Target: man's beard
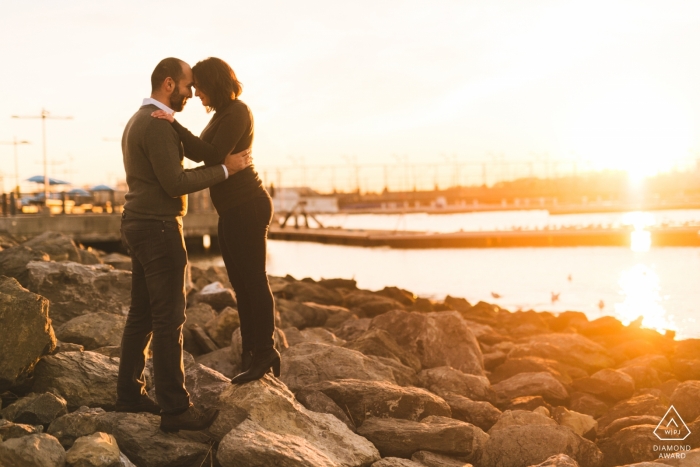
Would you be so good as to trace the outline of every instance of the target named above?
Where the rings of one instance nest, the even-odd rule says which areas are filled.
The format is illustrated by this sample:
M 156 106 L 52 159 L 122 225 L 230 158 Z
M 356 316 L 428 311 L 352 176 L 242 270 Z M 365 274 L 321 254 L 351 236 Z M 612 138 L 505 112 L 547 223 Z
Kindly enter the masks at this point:
M 187 101 L 187 97 L 179 93 L 179 90 L 176 88 L 173 92 L 170 97 L 170 104 L 169 106 L 173 111 L 178 112 L 182 111 Z

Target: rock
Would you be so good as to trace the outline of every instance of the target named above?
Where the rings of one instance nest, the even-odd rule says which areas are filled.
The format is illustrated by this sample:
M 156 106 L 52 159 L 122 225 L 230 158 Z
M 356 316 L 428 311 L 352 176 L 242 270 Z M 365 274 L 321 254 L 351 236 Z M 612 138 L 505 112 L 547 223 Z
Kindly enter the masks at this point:
M 302 330 L 308 327 L 316 327 L 325 326 L 329 319 L 337 314 L 344 316 L 344 318 L 336 318 L 335 320 L 339 324 L 355 314 L 343 307 L 319 304 L 312 302 L 301 302 L 279 298 L 275 303 L 277 311 L 280 313 L 280 327 L 284 328 L 293 327 Z
M 601 417 L 597 421 L 601 430 L 605 429 L 609 424 L 618 419 L 632 416 L 649 415 L 663 417 L 669 406 L 657 396 L 649 394 L 645 394 L 633 397 L 627 400 L 620 401 Z
M 595 441 L 598 424 L 592 416 L 571 411 L 562 406 L 557 406 L 552 413 L 552 417 L 559 425 L 568 427 L 578 435 L 590 440 Z
M 564 454 L 574 459 L 582 467 L 599 467 L 604 457 L 594 443 L 575 434 L 569 428 L 560 426 L 527 425 L 523 426 L 514 425 L 492 432 L 485 445 L 480 464 L 485 466 L 512 467 L 524 467 L 538 464 L 555 455 Z
M 186 434 L 166 434 L 159 429 L 160 417 L 155 415 L 144 413 L 124 413 L 108 412 L 97 416 L 97 423 L 98 431 L 112 435 L 116 440 L 121 451 L 136 465 L 147 467 L 188 467 L 201 465 L 209 452 L 211 446 L 207 443 L 188 439 Z
M 197 347 L 205 353 L 213 352 L 219 349 L 219 348 L 216 344 L 209 336 L 203 328 L 196 324 L 192 324 L 188 329 L 193 340 L 197 345 Z
M 453 309 L 460 312 L 465 312 L 471 310 L 472 306 L 466 299 L 458 297 L 452 297 L 448 294 L 444 300 L 444 303 L 449 306 Z
M 571 394 L 570 410 L 589 415 L 596 419 L 608 412 L 609 406 L 604 402 L 594 396 L 584 393 L 576 392 Z
M 358 314 L 358 316 L 372 318 L 392 310 L 404 310 L 404 305 L 392 298 L 361 290 L 355 290 L 346 295 L 343 299 L 343 305 L 354 312 Z
M 592 394 L 604 400 L 617 401 L 631 397 L 634 393 L 635 386 L 632 377 L 625 373 L 620 371 L 609 369 L 603 369 L 593 374 L 591 377 L 578 379 L 574 381 L 573 385 L 576 390 Z
M 237 359 L 233 357 L 231 346 L 225 347 L 195 358 L 196 362 L 220 373 L 228 378 L 232 378 L 240 372 L 240 355 Z
M 97 312 L 95 313 L 89 313 L 72 319 L 56 329 L 56 336 L 63 341 L 81 345 L 87 350 L 91 350 L 107 346 L 118 346 L 120 345 L 124 327 L 126 323 L 126 317 L 110 313 Z
M 517 374 L 528 372 L 547 372 L 563 384 L 566 385 L 572 383 L 572 379 L 567 372 L 564 365 L 554 360 L 531 356 L 519 358 L 508 358 L 503 364 L 499 366 L 488 376 L 492 384 L 496 384 Z
M 190 394 L 190 398 L 193 404 L 198 407 L 209 408 L 213 408 L 218 406 L 219 394 L 225 389 L 231 385 L 229 378 L 212 369 L 197 363 L 188 356 L 185 360 L 185 377 L 186 389 Z M 153 397 L 155 401 L 155 392 L 153 392 Z
M 456 457 L 464 458 L 468 461 L 478 460 L 487 441 L 489 436 L 477 427 L 467 423 L 443 417 L 430 416 L 425 418 L 422 422 L 389 418 L 369 418 L 358 429 L 358 433 L 371 441 L 379 450 L 383 457 L 391 456 L 409 458 L 413 453 L 423 450 Z
M 700 416 L 700 392 L 700 381 L 687 381 L 678 385 L 671 397 L 671 403 L 676 409 L 681 417 L 685 420 L 689 422 Z
M 419 463 L 419 465 L 427 467 L 471 467 L 473 466 L 461 460 L 427 451 L 418 451 L 411 456 L 411 460 Z
M 495 392 L 497 400 L 502 404 L 512 399 L 523 396 L 541 396 L 549 403 L 560 405 L 568 400 L 569 396 L 564 386 L 549 373 L 545 372 L 537 373 L 520 373 L 510 378 L 493 385 L 491 389 Z
M 392 371 L 387 367 L 368 357 L 356 351 L 326 344 L 303 343 L 290 348 L 286 351 L 281 363 L 281 380 L 293 391 L 307 387 L 312 384 L 324 381 L 331 381 L 341 379 L 355 379 L 369 381 L 386 381 L 394 383 L 395 381 Z
M 532 336 L 526 343 L 516 345 L 509 354 L 508 358 L 517 358 L 531 356 L 554 360 L 583 369 L 589 373 L 614 366 L 614 362 L 607 350 L 600 345 L 579 334 L 561 333 L 550 333 Z
M 390 369 L 398 386 L 420 386 L 416 372 L 413 369 L 408 367 L 393 359 L 385 358 L 384 357 L 370 356 L 370 358 L 387 367 Z
M 2 462 L 2 466 L 15 467 L 64 467 L 65 461 L 66 453 L 56 438 L 48 434 L 43 433 L 10 439 L 4 442 L 0 443 L 0 462 Z
M 56 340 L 49 316 L 49 303 L 46 299 L 23 288 L 16 279 L 0 276 L 0 356 L 0 392 L 3 392 L 16 383 L 33 369 L 40 357 L 54 351 L 56 344 Z
M 424 464 L 418 463 L 411 460 L 394 457 L 386 457 L 372 464 L 371 467 L 424 467 Z
M 534 412 L 519 410 L 505 410 L 497 421 L 488 432 L 490 436 L 497 431 L 505 429 L 506 427 L 515 426 L 530 426 L 534 425 L 543 426 L 557 426 L 557 422 L 553 420 L 549 417 L 538 412 Z
M 336 329 L 335 328 L 334 335 L 347 341 L 354 341 L 368 330 L 372 320 L 368 318 L 362 318 L 355 320 L 350 320 L 346 321 Z
M 213 308 L 218 311 L 222 310 L 227 307 L 237 308 L 237 304 L 234 292 L 230 289 L 226 288 L 219 282 L 214 282 L 204 287 L 192 296 L 191 297 L 193 304 L 201 303 L 205 303 L 209 305 Z
M 80 262 L 81 260 L 79 249 L 71 238 L 58 232 L 47 231 L 42 234 L 27 241 L 21 245 L 47 253 L 53 261 L 65 261 Z
M 94 312 L 106 312 L 124 316 L 128 313 L 131 297 L 130 293 L 131 285 L 131 272 L 115 270 L 110 265 L 83 265 L 72 262 L 57 263 L 53 262 L 30 262 L 27 266 L 29 273 L 28 289 L 47 298 L 51 303 L 50 316 L 56 326 L 64 323 L 75 317 Z
M 641 416 L 631 416 L 618 419 L 611 423 L 604 429 L 598 431 L 598 438 L 602 439 L 612 436 L 621 430 L 628 427 L 638 425 L 652 425 L 657 426 L 663 417 L 657 416 L 649 416 L 643 415 Z
M 230 346 L 231 342 L 231 337 L 234 330 L 240 326 L 240 320 L 238 310 L 230 307 L 225 307 L 218 315 L 207 322 L 204 328 L 207 333 L 216 344 L 220 347 Z
M 203 328 L 205 327 L 207 323 L 218 316 L 215 310 L 211 306 L 206 303 L 198 303 L 191 306 L 186 309 L 186 316 L 185 327 L 189 327 L 196 324 Z
M 611 436 L 600 441 L 598 445 L 605 457 L 604 462 L 604 466 L 615 466 L 645 461 L 652 461 L 659 458 L 659 452 L 654 452 L 654 446 L 660 444 L 659 440 L 654 434 L 655 425 L 635 425 L 623 429 Z
M 488 402 L 478 401 L 474 401 L 466 397 L 450 393 L 441 395 L 450 407 L 453 418 L 470 423 L 480 428 L 486 432 L 497 422 L 502 412 Z
M 548 458 L 543 462 L 539 464 L 531 466 L 529 467 L 580 467 L 576 461 L 570 457 L 564 454 L 558 454 Z
M 122 270 L 131 271 L 132 269 L 132 259 L 128 256 L 117 253 L 111 253 L 100 258 L 104 264 L 111 265 L 113 268 Z
M 328 306 L 329 310 L 329 315 L 324 325 L 327 329 L 335 329 L 339 327 L 344 323 L 349 320 L 357 320 L 358 316 L 354 313 L 348 310 L 343 307 L 334 307 Z
M 43 426 L 39 425 L 31 425 L 16 423 L 4 419 L 0 419 L 0 441 L 26 436 L 34 434 L 38 434 L 43 432 Z
M 379 454 L 369 441 L 355 434 L 342 422 L 330 414 L 312 412 L 303 407 L 280 381 L 268 375 L 259 380 L 243 385 L 229 385 L 219 396 L 220 415 L 209 430 L 215 439 L 221 439 L 217 456 L 218 461 L 224 466 L 257 466 L 264 465 L 287 466 L 359 466 L 368 465 L 379 459 Z
M 288 282 L 280 292 L 281 298 L 289 300 L 293 300 L 299 302 L 311 302 L 324 305 L 342 305 L 343 300 L 341 295 L 337 291 L 328 289 L 320 285 L 310 282 L 300 281 Z
M 323 328 L 307 328 L 300 332 L 297 328 L 291 327 L 284 329 L 285 336 L 290 347 L 303 343 L 321 343 L 338 346 L 345 344 L 345 341 L 336 337 L 333 333 Z
M 375 317 L 370 324 L 371 328 L 383 329 L 391 334 L 399 345 L 417 356 L 421 363 L 422 368 L 432 368 L 442 366 L 450 366 L 467 374 L 484 375 L 483 357 L 478 342 L 458 312 L 450 311 L 423 313 L 394 310 Z
M 657 463 L 652 463 L 650 467 L 663 467 L 667 465 L 673 467 L 695 467 L 700 465 L 700 448 L 696 448 L 685 452 L 685 457 L 665 458 Z M 638 467 L 635 465 L 633 466 L 625 466 L 628 467 Z M 647 467 L 645 464 L 640 467 Z
M 322 279 L 317 282 L 320 285 L 329 289 L 335 289 L 339 288 L 352 290 L 357 288 L 357 282 L 353 279 L 333 278 L 331 279 Z
M 28 281 L 28 275 L 27 264 L 32 261 L 49 261 L 50 259 L 47 253 L 24 246 L 16 246 L 4 250 L 0 250 L 0 276 L 14 277 L 23 287 L 27 287 Z
M 657 387 L 661 385 L 661 381 L 658 375 L 658 371 L 654 368 L 640 365 L 636 365 L 632 366 L 626 366 L 620 369 L 619 372 L 624 373 L 631 377 L 634 383 L 634 387 L 637 389 Z
M 69 352 L 74 351 L 83 351 L 85 350 L 83 346 L 78 344 L 70 343 L 66 342 L 62 342 L 59 340 L 57 340 L 56 347 L 53 353 Z M 116 355 L 118 357 L 120 356 Z M 97 350 L 99 349 L 94 349 Z
M 116 385 L 118 370 L 118 361 L 94 352 L 87 351 L 83 352 L 66 352 L 44 357 L 37 365 L 34 372 L 33 392 L 47 392 L 51 391 L 62 396 L 66 401 L 69 411 L 84 405 L 91 407 L 101 407 L 107 410 L 113 409 L 116 402 Z
M 451 411 L 448 404 L 442 399 L 422 389 L 416 388 L 401 387 L 387 382 L 344 379 L 345 380 L 327 381 L 308 386 L 308 389 L 319 391 L 331 398 L 337 405 L 348 410 L 352 420 L 356 425 L 361 425 L 367 417 L 389 417 L 416 421 L 431 415 L 450 417 Z
M 97 264 L 103 264 L 103 262 L 99 256 L 91 249 L 86 249 L 82 248 L 78 248 L 78 252 L 80 258 L 78 262 L 82 264 L 88 265 Z
M 671 364 L 665 356 L 651 354 L 653 355 L 645 355 L 623 362 L 619 367 L 621 370 L 627 367 L 637 366 L 641 366 L 655 369 L 662 372 L 671 372 Z
M 329 397 L 320 391 L 312 389 L 300 389 L 295 395 L 296 400 L 300 402 L 305 408 L 314 412 L 325 413 L 333 415 L 345 424 L 351 431 L 356 432 L 356 426 L 344 411 Z
M 121 346 L 120 345 L 116 346 L 108 346 L 102 347 L 92 350 L 92 352 L 98 353 L 105 356 L 112 358 L 121 358 Z M 75 351 L 79 350 L 82 351 L 85 349 L 80 349 L 66 350 L 67 351 Z
M 677 359 L 673 361 L 673 372 L 680 381 L 695 380 L 700 380 L 700 359 Z
M 448 393 L 452 393 L 463 396 L 476 401 L 491 401 L 494 395 L 490 387 L 489 380 L 484 376 L 478 376 L 467 374 L 448 366 L 433 368 L 421 371 L 418 375 L 421 386 L 440 396 Z
M 62 398 L 51 393 L 44 393 L 42 394 L 31 394 L 26 397 L 22 398 L 0 411 L 1 417 L 16 423 L 32 425 L 44 425 L 48 426 L 53 420 L 67 413 L 66 401 Z
M 346 344 L 346 347 L 360 352 L 366 355 L 371 355 L 394 359 L 411 368 L 417 372 L 421 370 L 421 363 L 417 356 L 403 350 L 389 332 L 382 329 L 372 328 L 367 331 L 348 344 Z
M 211 283 L 219 282 L 226 288 L 232 288 L 227 273 L 226 268 L 222 266 L 211 266 L 205 270 L 204 270 L 193 265 L 189 265 L 192 282 L 196 284 L 197 289 L 200 290 L 205 286 Z
M 100 432 L 94 434 L 78 438 L 70 449 L 66 453 L 66 465 L 72 467 L 115 467 L 120 465 L 120 460 L 121 454 L 116 440 L 113 436 Z
M 90 408 L 83 406 L 75 411 L 60 417 L 53 421 L 48 428 L 47 432 L 58 439 L 60 443 L 65 449 L 69 449 L 78 438 L 92 434 L 98 431 L 99 420 L 101 415 L 106 413 L 102 408 Z
M 405 306 L 409 307 L 413 305 L 416 301 L 417 297 L 410 291 L 398 288 L 398 287 L 389 286 L 379 291 L 375 292 L 375 294 L 386 297 L 390 298 L 400 303 Z
M 700 341 L 699 337 L 694 339 L 687 339 L 680 341 L 677 343 L 674 355 L 674 359 L 696 359 L 700 357 Z

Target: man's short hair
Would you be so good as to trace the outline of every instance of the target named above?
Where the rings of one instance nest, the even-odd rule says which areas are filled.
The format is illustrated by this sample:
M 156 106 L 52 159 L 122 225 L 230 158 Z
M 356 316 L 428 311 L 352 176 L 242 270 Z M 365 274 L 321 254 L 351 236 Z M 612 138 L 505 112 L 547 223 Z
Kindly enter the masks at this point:
M 173 57 L 169 57 L 160 61 L 152 73 L 151 78 L 152 92 L 159 90 L 164 81 L 169 77 L 173 79 L 177 84 L 184 74 L 183 67 L 184 62 L 181 60 Z

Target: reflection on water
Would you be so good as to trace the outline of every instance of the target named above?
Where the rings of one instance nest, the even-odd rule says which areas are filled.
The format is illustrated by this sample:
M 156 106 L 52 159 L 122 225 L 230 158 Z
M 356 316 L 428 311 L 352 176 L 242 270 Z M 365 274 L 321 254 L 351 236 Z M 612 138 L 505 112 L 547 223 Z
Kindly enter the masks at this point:
M 637 264 L 632 267 L 623 271 L 619 279 L 620 293 L 624 298 L 623 302 L 615 304 L 615 309 L 617 316 L 624 324 L 627 324 L 642 316 L 641 326 L 662 331 L 667 329 L 678 330 L 674 322 L 674 317 L 668 314 L 662 304 L 663 299 L 661 295 L 660 279 L 658 274 L 651 268 L 643 264 Z
M 631 249 L 635 252 L 644 252 L 649 250 L 651 246 L 651 233 L 646 228 L 656 225 L 657 222 L 653 213 L 637 211 L 633 212 L 625 213 L 622 218 L 622 225 L 631 226 L 635 229 L 631 233 Z

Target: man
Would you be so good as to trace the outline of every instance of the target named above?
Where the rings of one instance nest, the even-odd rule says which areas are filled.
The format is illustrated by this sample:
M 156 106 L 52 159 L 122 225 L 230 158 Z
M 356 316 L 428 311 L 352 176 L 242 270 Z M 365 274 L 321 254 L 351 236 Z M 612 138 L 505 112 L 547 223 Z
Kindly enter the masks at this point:
M 202 411 L 192 406 L 185 386 L 182 329 L 185 319 L 185 280 L 187 257 L 182 230 L 182 219 L 187 209 L 187 193 L 198 191 L 225 180 L 228 176 L 251 165 L 250 150 L 227 156 L 223 164 L 183 170 L 184 151 L 178 135 L 167 121 L 151 117 L 151 113 L 159 109 L 172 113 L 182 110 L 188 98 L 192 97 L 193 73 L 187 63 L 175 58 L 166 58 L 157 65 L 151 77 L 152 93 L 126 125 L 122 140 L 122 149 L 128 187 L 122 220 L 122 239 L 132 258 L 132 280 L 131 305 L 123 335 L 117 389 L 117 411 L 161 413 L 161 430 L 168 431 L 205 429 L 212 424 L 218 414 L 217 410 Z M 157 404 L 146 394 L 144 372 L 149 343 L 152 347 L 154 378 Z

